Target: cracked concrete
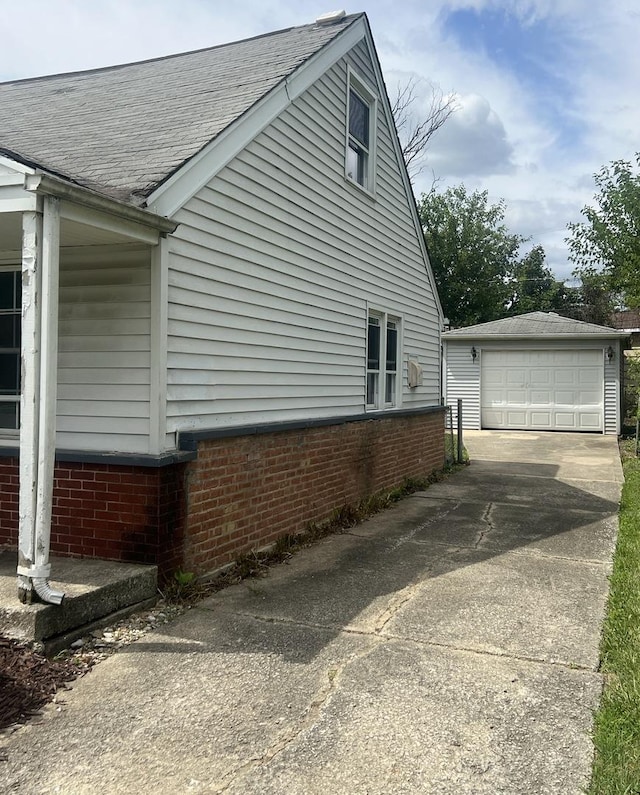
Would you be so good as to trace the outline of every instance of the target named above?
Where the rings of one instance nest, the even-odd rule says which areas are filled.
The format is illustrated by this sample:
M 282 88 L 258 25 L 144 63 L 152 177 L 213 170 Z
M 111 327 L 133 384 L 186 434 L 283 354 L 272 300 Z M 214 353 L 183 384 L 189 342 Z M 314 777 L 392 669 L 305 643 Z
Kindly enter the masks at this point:
M 318 794 L 461 793 L 580 793 L 587 784 L 591 759 L 591 717 L 601 691 L 598 645 L 616 530 L 621 472 L 614 438 L 565 434 L 504 434 L 484 432 L 466 436 L 473 464 L 464 471 L 404 501 L 347 533 L 331 537 L 271 570 L 268 577 L 237 585 L 208 598 L 172 625 L 137 642 L 101 664 L 35 722 L 3 738 L 0 790 L 28 795 L 47 792 L 69 795 L 132 793 Z

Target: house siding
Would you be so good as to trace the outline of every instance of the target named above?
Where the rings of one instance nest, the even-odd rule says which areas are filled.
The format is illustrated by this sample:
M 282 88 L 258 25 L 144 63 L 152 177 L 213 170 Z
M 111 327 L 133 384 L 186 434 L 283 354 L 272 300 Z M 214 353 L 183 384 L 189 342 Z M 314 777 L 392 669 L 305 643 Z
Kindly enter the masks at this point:
M 303 94 L 174 216 L 180 225 L 170 240 L 168 379 L 168 432 L 289 420 L 350 415 L 364 410 L 367 307 L 382 309 L 402 320 L 402 407 L 439 404 L 439 311 L 426 269 L 388 126 L 380 109 L 378 115 L 376 196 L 370 195 L 345 179 L 345 113 L 348 63 L 370 82 L 374 80 L 365 46 L 360 45 Z M 423 385 L 410 391 L 406 385 L 407 357 L 419 359 L 425 375 Z
M 614 343 L 612 346 L 616 352 L 611 362 L 608 362 L 605 355 L 604 360 L 604 432 L 607 434 L 617 434 L 621 432 L 621 394 L 620 361 L 622 355 L 619 346 Z
M 150 254 L 148 248 L 95 246 L 90 248 L 63 249 L 61 253 L 60 280 L 57 431 L 57 448 L 93 451 L 146 452 L 149 448 L 150 371 Z

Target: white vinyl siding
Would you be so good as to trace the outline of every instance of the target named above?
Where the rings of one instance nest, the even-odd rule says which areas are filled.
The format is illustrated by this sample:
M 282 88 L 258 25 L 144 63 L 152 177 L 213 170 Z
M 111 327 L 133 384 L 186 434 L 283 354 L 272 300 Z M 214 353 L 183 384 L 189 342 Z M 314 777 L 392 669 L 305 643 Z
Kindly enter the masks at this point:
M 621 383 L 620 374 L 622 353 L 618 345 L 614 342 L 611 347 L 614 351 L 614 355 L 611 361 L 609 362 L 605 352 L 604 363 L 604 432 L 607 434 L 617 434 L 621 432 L 621 428 L 622 418 L 621 413 L 622 409 L 621 402 Z
M 347 59 L 343 60 L 306 92 L 174 216 L 180 225 L 170 240 L 168 384 L 168 431 L 347 415 L 365 411 L 367 305 L 384 306 L 391 316 L 403 318 L 403 342 L 397 375 L 402 384 L 402 408 L 439 404 L 439 317 L 386 122 L 379 112 L 377 131 L 377 188 L 376 201 L 344 178 Z M 424 368 L 424 385 L 409 391 L 406 384 L 407 356 L 414 356 Z M 362 52 L 352 64 L 366 77 Z
M 93 247 L 61 251 L 57 424 L 57 448 L 107 452 L 142 453 L 149 451 L 150 343 L 150 254 L 148 249 Z
M 477 350 L 475 362 L 472 357 L 471 351 L 473 347 L 471 343 L 456 343 L 444 342 L 444 364 L 445 404 L 452 407 L 454 427 L 457 425 L 457 414 L 458 400 L 462 399 L 462 408 L 463 428 L 480 429 L 480 355 Z

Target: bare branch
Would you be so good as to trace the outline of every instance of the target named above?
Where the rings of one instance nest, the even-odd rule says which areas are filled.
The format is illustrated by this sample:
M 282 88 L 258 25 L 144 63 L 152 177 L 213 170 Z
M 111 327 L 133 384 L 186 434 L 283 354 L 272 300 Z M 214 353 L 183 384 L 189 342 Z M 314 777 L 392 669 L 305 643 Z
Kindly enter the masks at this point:
M 458 108 L 455 95 L 451 94 L 445 96 L 440 87 L 412 76 L 405 85 L 398 84 L 396 93 L 392 103 L 392 111 L 400 140 L 403 154 L 410 176 L 414 177 L 421 172 L 423 166 L 420 162 L 432 137 Z M 428 85 L 431 93 L 431 99 L 425 116 L 418 114 L 412 106 L 416 101 L 419 87 L 422 82 Z

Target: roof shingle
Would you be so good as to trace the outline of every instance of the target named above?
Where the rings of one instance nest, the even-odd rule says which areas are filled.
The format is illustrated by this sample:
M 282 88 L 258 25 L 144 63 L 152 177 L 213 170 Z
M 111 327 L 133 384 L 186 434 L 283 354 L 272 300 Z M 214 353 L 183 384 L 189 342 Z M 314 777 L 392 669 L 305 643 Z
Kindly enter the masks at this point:
M 161 183 L 279 83 L 362 15 L 350 15 L 331 25 L 310 24 L 204 50 L 102 69 L 9 82 L 0 84 L 0 150 L 117 199 L 138 204 Z
M 446 332 L 441 336 L 448 338 L 513 337 L 568 336 L 572 337 L 590 335 L 620 337 L 622 333 L 611 328 L 564 317 L 552 312 L 533 312 L 453 330 Z

